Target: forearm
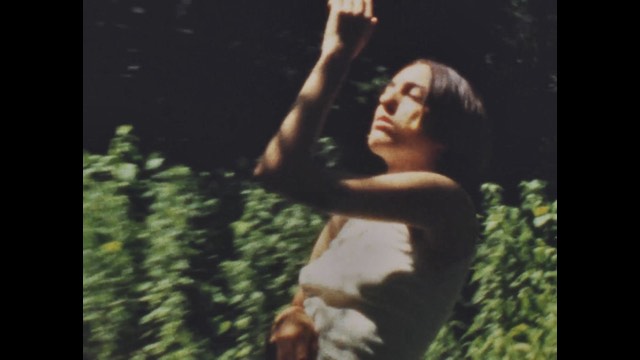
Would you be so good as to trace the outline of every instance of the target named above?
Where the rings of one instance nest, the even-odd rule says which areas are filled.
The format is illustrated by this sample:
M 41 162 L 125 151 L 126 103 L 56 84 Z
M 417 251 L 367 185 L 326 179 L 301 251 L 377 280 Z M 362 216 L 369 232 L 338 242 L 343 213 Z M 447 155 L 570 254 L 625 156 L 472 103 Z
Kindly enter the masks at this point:
M 303 307 L 304 300 L 306 299 L 304 292 L 300 286 L 293 298 L 292 303 L 291 301 L 291 306 L 298 306 Z
M 303 86 L 291 110 L 284 120 L 279 130 L 269 143 L 255 170 L 254 174 L 259 177 L 266 176 L 275 176 L 284 172 L 289 174 L 297 168 L 299 164 L 307 162 L 310 156 L 311 147 L 322 130 L 327 115 L 342 84 L 350 66 L 350 61 L 341 56 L 330 54 L 323 54 L 317 62 Z

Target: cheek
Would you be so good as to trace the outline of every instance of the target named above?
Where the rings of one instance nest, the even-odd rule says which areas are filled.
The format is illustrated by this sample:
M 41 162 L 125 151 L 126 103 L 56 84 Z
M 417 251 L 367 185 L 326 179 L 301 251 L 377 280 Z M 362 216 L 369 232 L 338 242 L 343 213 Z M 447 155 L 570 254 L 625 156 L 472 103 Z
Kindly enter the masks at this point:
M 422 131 L 422 120 L 424 112 L 423 108 L 414 104 L 406 104 L 402 110 L 403 116 L 402 116 L 406 121 L 403 127 L 412 132 Z

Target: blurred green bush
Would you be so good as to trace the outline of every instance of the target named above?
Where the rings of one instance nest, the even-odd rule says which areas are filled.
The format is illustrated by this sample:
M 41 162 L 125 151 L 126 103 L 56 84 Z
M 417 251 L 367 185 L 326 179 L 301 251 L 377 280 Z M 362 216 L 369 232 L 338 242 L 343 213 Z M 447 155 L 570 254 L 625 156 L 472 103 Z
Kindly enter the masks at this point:
M 307 261 L 313 243 L 327 217 L 304 206 L 292 203 L 259 187 L 233 172 L 195 173 L 184 166 L 168 166 L 159 154 L 141 155 L 130 125 L 118 129 L 106 155 L 83 153 L 83 359 L 262 359 L 267 331 L 277 311 L 291 300 L 300 267 Z M 454 314 L 425 355 L 425 359 L 551 359 L 557 358 L 557 202 L 544 198 L 545 185 L 541 180 L 521 183 L 522 204 L 518 207 L 504 205 L 499 185 L 485 184 L 482 188 L 485 200 L 482 218 L 484 230 L 471 276 Z M 318 152 L 328 167 L 336 164 L 336 148 L 330 140 L 324 139 Z

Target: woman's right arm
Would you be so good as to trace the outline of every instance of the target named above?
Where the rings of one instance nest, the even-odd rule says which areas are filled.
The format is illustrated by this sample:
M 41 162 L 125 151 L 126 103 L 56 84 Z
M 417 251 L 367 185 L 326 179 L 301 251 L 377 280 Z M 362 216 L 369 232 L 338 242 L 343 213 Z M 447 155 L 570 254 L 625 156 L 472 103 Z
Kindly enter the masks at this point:
M 313 359 L 317 350 L 317 335 L 312 320 L 304 311 L 303 305 L 305 298 L 303 290 L 299 288 L 293 299 L 291 305 L 283 310 L 276 318 L 273 324 L 270 342 L 276 344 L 277 348 L 277 359 L 279 360 L 304 358 Z M 342 228 L 348 219 L 345 216 L 333 215 L 322 230 L 315 244 L 310 258 L 310 262 L 321 256 L 328 248 L 331 242 Z

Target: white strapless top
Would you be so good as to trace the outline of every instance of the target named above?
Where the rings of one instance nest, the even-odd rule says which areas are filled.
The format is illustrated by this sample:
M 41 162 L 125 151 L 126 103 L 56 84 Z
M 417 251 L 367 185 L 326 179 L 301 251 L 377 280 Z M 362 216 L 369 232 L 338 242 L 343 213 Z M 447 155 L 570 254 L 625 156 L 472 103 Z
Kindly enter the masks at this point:
M 408 227 L 404 224 L 355 219 L 349 219 L 325 252 L 300 271 L 299 282 L 307 297 L 304 303 L 305 310 L 313 320 L 320 335 L 318 360 L 395 359 L 419 359 L 450 314 L 466 279 L 471 259 L 467 258 L 444 266 L 433 265 L 420 245 L 412 243 Z

